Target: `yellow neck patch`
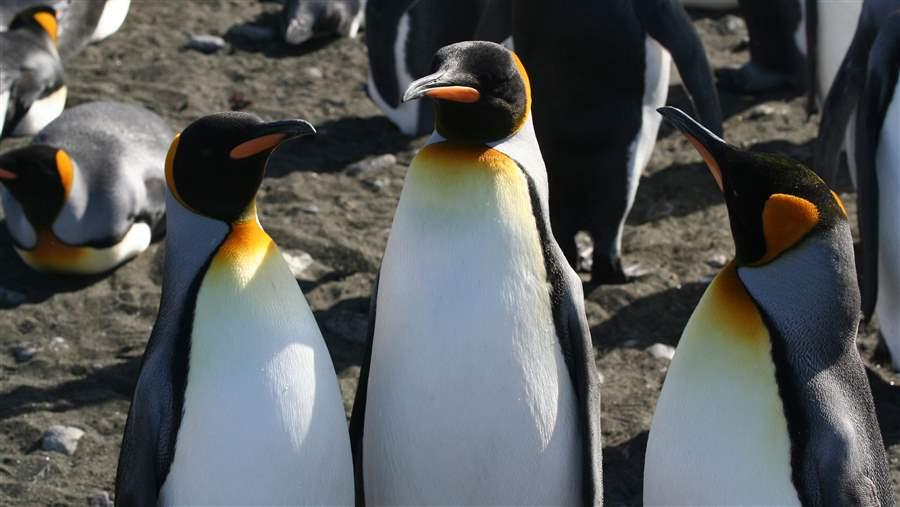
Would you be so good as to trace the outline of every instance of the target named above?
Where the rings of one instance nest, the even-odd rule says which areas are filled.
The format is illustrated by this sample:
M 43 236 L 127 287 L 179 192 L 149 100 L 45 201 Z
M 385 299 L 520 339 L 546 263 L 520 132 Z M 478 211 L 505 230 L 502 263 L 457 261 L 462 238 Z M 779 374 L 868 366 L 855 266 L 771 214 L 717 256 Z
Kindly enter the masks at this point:
M 769 346 L 769 340 L 768 331 L 763 321 L 760 313 L 738 276 L 736 264 L 733 260 L 720 272 L 712 282 L 708 290 L 710 301 L 714 306 L 714 311 L 709 313 L 715 317 L 717 327 L 731 331 L 727 334 L 743 340 L 748 345 Z
M 56 17 L 50 13 L 44 12 L 38 12 L 33 15 L 33 18 L 47 33 L 55 45 L 58 41 L 58 26 Z
M 248 217 L 251 212 L 247 211 L 247 217 L 232 224 L 230 232 L 216 254 L 210 266 L 210 275 L 230 277 L 243 286 L 249 283 L 270 254 L 277 253 L 277 247 L 270 237 L 261 227 L 256 217 L 255 206 L 251 205 L 252 213 L 252 218 Z
M 71 189 L 74 176 L 74 170 L 73 163 L 64 150 L 58 150 L 56 154 L 56 165 L 64 190 L 65 197 L 68 197 Z
M 43 270 L 59 270 L 74 265 L 86 255 L 87 251 L 81 247 L 75 247 L 64 244 L 56 237 L 50 229 L 42 229 L 37 231 L 37 242 L 31 250 L 21 250 L 20 253 L 30 266 Z
M 803 198 L 785 194 L 773 194 L 766 202 L 763 212 L 763 231 L 766 244 L 766 253 L 755 265 L 764 264 L 770 261 L 795 244 L 808 234 L 819 221 L 819 211 L 813 203 Z

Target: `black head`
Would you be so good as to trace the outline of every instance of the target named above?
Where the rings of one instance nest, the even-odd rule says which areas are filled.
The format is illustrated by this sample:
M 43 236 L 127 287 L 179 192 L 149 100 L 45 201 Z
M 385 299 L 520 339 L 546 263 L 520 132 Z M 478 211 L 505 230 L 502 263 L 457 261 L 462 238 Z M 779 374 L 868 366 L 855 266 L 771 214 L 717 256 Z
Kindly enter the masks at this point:
M 839 199 L 815 173 L 796 161 L 779 155 L 749 152 L 730 145 L 698 123 L 680 109 L 664 107 L 658 110 L 667 120 L 683 133 L 702 156 L 725 198 L 736 249 L 736 259 L 739 265 L 756 265 L 768 263 L 798 243 L 807 236 L 847 219 L 846 213 Z
M 495 42 L 471 41 L 453 44 L 442 48 L 435 55 L 432 66 L 433 73 L 413 82 L 402 97 L 404 102 L 426 96 L 435 100 L 435 128 L 439 134 L 451 140 L 470 143 L 483 143 L 502 139 L 518 131 L 524 122 L 530 109 L 531 94 L 528 76 L 518 57 L 512 52 Z
M 166 163 L 166 178 L 170 191 L 182 205 L 201 215 L 231 223 L 237 221 L 251 205 L 264 176 L 266 163 L 270 153 L 282 142 L 287 139 L 315 134 L 315 129 L 305 120 L 288 120 L 265 123 L 256 115 L 244 113 L 218 113 L 196 120 L 174 139 L 168 153 Z
M 53 8 L 45 6 L 36 6 L 18 12 L 11 22 L 8 28 L 10 31 L 21 29 L 25 29 L 48 37 L 51 42 L 55 45 L 58 39 L 58 28 L 57 13 Z
M 0 181 L 21 206 L 29 222 L 36 228 L 50 227 L 60 211 L 71 188 L 73 173 L 72 162 L 64 151 L 48 145 L 34 144 L 0 155 Z

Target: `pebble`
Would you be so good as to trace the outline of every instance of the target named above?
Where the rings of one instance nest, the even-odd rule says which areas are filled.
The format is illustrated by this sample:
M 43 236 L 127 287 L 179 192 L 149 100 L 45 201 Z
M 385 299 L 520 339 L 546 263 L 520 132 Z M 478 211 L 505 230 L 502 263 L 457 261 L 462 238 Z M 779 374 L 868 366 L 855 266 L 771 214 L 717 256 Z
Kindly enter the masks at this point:
M 746 31 L 746 23 L 741 17 L 729 14 L 725 16 L 724 23 L 726 28 L 729 32 Z
M 314 260 L 309 253 L 300 251 L 292 252 L 283 251 L 282 255 L 289 267 L 292 273 L 295 277 L 299 277 L 313 264 Z
M 22 344 L 15 346 L 13 350 L 13 355 L 17 363 L 23 363 L 31 360 L 38 351 L 35 347 L 30 346 Z
M 316 80 L 323 79 L 324 75 L 323 71 L 317 67 L 312 66 L 310 67 L 306 67 L 303 71 L 304 76 L 310 79 Z
M 227 46 L 227 42 L 221 37 L 212 35 L 192 35 L 187 44 L 186 43 L 186 48 L 195 50 L 203 53 L 210 54 L 215 52 Z
M 306 205 L 302 205 L 298 208 L 302 211 L 309 214 L 317 214 L 320 212 L 320 208 L 317 205 L 313 204 L 310 204 Z
M 17 306 L 25 302 L 26 296 L 22 293 L 9 289 L 4 288 L 0 288 L 0 306 Z
M 84 431 L 79 428 L 59 425 L 54 425 L 47 430 L 42 437 L 41 448 L 46 451 L 56 452 L 71 456 L 77 449 L 79 441 L 84 435 Z
M 707 259 L 706 263 L 710 266 L 716 268 L 721 268 L 725 266 L 728 262 L 728 258 L 724 255 L 720 254 L 716 254 Z
M 58 352 L 67 349 L 69 347 L 64 338 L 58 336 L 51 339 L 48 345 L 49 350 L 53 352 Z
M 387 185 L 388 181 L 384 178 L 377 178 L 373 180 L 366 180 L 362 183 L 366 186 L 371 190 L 375 192 L 379 192 Z
M 763 103 L 754 107 L 748 111 L 748 119 L 753 120 L 774 116 L 776 115 L 781 116 L 786 116 L 790 111 L 784 106 L 779 107 L 769 104 Z
M 671 346 L 664 344 L 660 343 L 656 343 L 648 348 L 647 351 L 654 357 L 658 359 L 665 358 L 663 359 L 671 360 L 674 356 L 675 352 L 675 348 Z
M 372 157 L 361 160 L 350 165 L 346 168 L 345 173 L 350 176 L 358 176 L 365 173 L 384 170 L 396 164 L 398 162 L 394 154 L 385 154 L 378 156 Z
M 271 27 L 249 24 L 241 24 L 235 26 L 228 30 L 228 35 L 231 36 L 240 37 L 255 42 L 265 42 L 274 39 L 275 35 L 274 31 Z
M 108 492 L 102 491 L 98 493 L 87 498 L 87 507 L 112 507 L 113 503 Z

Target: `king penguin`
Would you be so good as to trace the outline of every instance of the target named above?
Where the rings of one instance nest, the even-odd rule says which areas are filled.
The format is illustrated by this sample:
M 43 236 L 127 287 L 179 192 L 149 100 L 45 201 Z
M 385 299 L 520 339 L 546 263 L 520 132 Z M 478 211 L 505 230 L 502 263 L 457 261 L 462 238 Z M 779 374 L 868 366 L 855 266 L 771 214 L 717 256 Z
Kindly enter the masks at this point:
M 886 456 L 864 367 L 856 347 L 860 295 L 857 287 L 849 222 L 841 201 L 812 171 L 785 157 L 744 151 L 729 145 L 678 109 L 662 108 L 659 112 L 686 136 L 707 164 L 725 198 L 737 256 L 711 282 L 685 328 L 668 371 L 651 426 L 645 460 L 644 505 L 894 505 Z
M 62 113 L 66 100 L 67 90 L 64 84 L 63 68 L 57 51 L 58 27 L 55 11 L 49 7 L 37 6 L 21 11 L 13 19 L 7 32 L 0 32 L 0 137 L 33 135 Z
M 171 128 L 157 115 L 139 106 L 109 102 L 95 102 L 83 104 L 67 110 L 34 137 L 30 145 L 0 155 L 0 198 L 16 251 L 26 264 L 39 271 L 67 274 L 95 274 L 109 271 L 144 251 L 164 230 L 164 163 L 167 146 L 173 134 Z
M 439 49 L 449 44 L 468 40 L 505 41 L 511 34 L 511 0 L 457 0 L 450 2 L 443 0 L 368 0 L 365 7 L 366 35 L 369 63 L 368 94 L 373 101 L 404 135 L 415 136 L 430 133 L 433 128 L 432 108 L 423 102 L 402 102 L 402 94 L 414 80 L 428 73 L 433 55 Z
M 530 85 L 524 68 L 516 55 L 495 42 L 459 42 L 437 51 L 431 74 L 412 83 L 403 96 L 404 101 L 427 97 L 434 99 L 435 133 L 412 162 L 402 190 L 373 297 L 371 332 L 351 421 L 351 431 L 359 477 L 368 505 L 600 505 L 602 501 L 599 378 L 584 310 L 581 283 L 556 244 L 549 223 L 546 174 L 532 124 Z
M 331 359 L 310 308 L 274 241 L 261 229 L 254 201 L 270 152 L 286 139 L 314 134 L 311 124 L 299 119 L 266 123 L 248 113 L 219 113 L 194 121 L 171 143 L 166 162 L 168 225 L 162 295 L 158 317 L 145 351 L 124 434 L 116 479 L 116 503 L 121 506 L 192 505 L 352 505 L 354 501 L 353 469 L 345 416 Z
M 565 9 L 544 0 L 519 0 L 513 7 L 513 38 L 516 48 L 533 80 L 535 128 L 548 168 L 551 218 L 556 236 L 568 261 L 575 267 L 578 260 L 575 239 L 577 231 L 588 231 L 593 240 L 592 282 L 597 283 L 624 283 L 633 272 L 623 267 L 621 257 L 623 228 L 636 194 L 641 173 L 651 157 L 661 119 L 654 110 L 665 104 L 669 88 L 670 63 L 673 59 L 700 116 L 717 132 L 721 132 L 722 113 L 703 45 L 682 5 L 676 0 L 580 0 L 568 2 Z
M 337 36 L 355 38 L 364 24 L 365 0 L 286 0 L 281 13 L 282 33 L 284 39 L 288 44 L 299 45 L 318 37 Z
M 900 147 L 897 142 L 900 137 L 900 64 L 900 2 L 896 2 L 898 9 L 888 16 L 878 32 L 869 54 L 864 88 L 859 103 L 859 114 L 856 126 L 858 214 L 862 246 L 859 260 L 863 315 L 866 320 L 877 313 L 881 333 L 890 351 L 894 368 L 900 372 L 900 225 Z

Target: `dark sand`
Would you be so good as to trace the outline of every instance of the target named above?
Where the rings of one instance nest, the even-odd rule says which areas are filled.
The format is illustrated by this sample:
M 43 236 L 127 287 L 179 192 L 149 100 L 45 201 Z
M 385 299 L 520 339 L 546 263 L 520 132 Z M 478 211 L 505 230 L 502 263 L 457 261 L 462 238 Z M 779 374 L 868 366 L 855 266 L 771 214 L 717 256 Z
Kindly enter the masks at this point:
M 402 137 L 365 96 L 366 50 L 362 40 L 323 41 L 297 51 L 274 43 L 256 44 L 230 38 L 230 47 L 211 55 L 181 49 L 191 34 L 223 34 L 239 23 L 273 23 L 280 6 L 277 1 L 225 0 L 134 0 L 128 19 L 118 33 L 75 58 L 66 70 L 71 105 L 101 99 L 139 102 L 162 115 L 177 129 L 205 113 L 230 109 L 236 102 L 266 118 L 303 117 L 316 124 L 321 134 L 316 140 L 291 142 L 276 153 L 259 198 L 262 224 L 286 253 L 309 252 L 317 263 L 299 280 L 328 341 L 349 413 L 363 350 L 369 290 L 384 246 L 406 167 L 422 141 Z M 0 309 L 0 505 L 84 505 L 88 496 L 112 489 L 120 439 L 139 362 L 158 307 L 163 250 L 159 244 L 109 276 L 86 280 L 56 279 L 30 273 L 13 252 L 5 226 L 0 226 L 0 301 L 8 300 L 11 291 L 25 295 L 25 303 Z M 720 259 L 733 253 L 724 206 L 711 178 L 683 138 L 664 125 L 655 152 L 642 181 L 625 236 L 627 258 L 653 273 L 629 285 L 605 287 L 585 286 L 588 313 L 599 365 L 605 377 L 603 392 L 604 472 L 607 505 L 639 505 L 646 434 L 668 361 L 655 358 L 645 350 L 656 342 L 674 345 Z M 782 95 L 753 98 L 722 94 L 728 140 L 743 146 L 785 153 L 809 163 L 818 117 L 807 118 L 801 98 Z M 874 325 L 860 333 L 859 347 L 867 367 L 889 456 L 895 492 L 900 491 L 900 390 L 885 354 L 877 352 Z M 715 67 L 741 64 L 749 57 L 740 42 L 746 37 L 743 27 L 730 28 L 726 15 L 694 14 Z M 77 426 L 87 432 L 72 457 L 39 451 L 41 433 L 54 424 Z M 386 154 L 396 155 L 396 161 L 356 176 L 344 172 L 350 164 Z M 20 343 L 40 348 L 32 360 L 17 364 L 11 350 Z M 670 88 L 670 103 L 686 107 L 685 96 L 677 84 Z M 845 183 L 839 190 L 852 215 L 855 211 L 855 198 Z M 21 144 L 23 140 L 6 140 L 0 151 Z

